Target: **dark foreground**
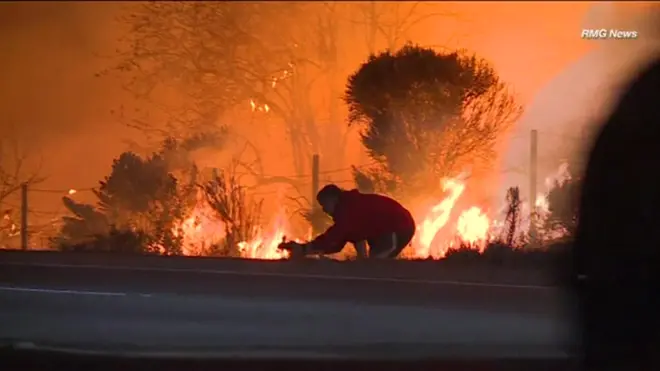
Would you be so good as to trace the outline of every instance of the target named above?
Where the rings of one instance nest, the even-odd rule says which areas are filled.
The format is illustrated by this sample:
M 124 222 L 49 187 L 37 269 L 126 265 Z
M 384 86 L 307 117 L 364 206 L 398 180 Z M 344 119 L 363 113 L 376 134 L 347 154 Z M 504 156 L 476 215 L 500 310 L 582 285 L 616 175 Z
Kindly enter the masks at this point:
M 565 359 L 569 353 L 571 329 L 567 320 L 564 292 L 538 280 L 528 284 L 514 284 L 506 280 L 487 282 L 481 277 L 453 276 L 414 262 L 379 262 L 369 265 L 329 262 L 250 262 L 235 260 L 91 256 L 50 253 L 25 254 L 1 252 L 0 262 L 0 341 L 25 349 L 80 350 L 129 354 L 210 357 L 305 357 L 309 358 L 386 356 L 392 358 L 428 357 L 432 356 L 482 358 L 500 357 Z
M 115 370 L 120 369 L 124 371 L 135 370 L 228 370 L 238 371 L 257 370 L 280 370 L 284 371 L 307 370 L 311 371 L 328 370 L 339 370 L 343 371 L 373 369 L 384 371 L 394 370 L 403 371 L 422 370 L 445 371 L 575 371 L 579 369 L 575 361 L 554 358 L 524 359 L 513 358 L 485 359 L 456 358 L 452 359 L 442 358 L 431 358 L 404 360 L 362 359 L 346 359 L 326 358 L 322 359 L 274 358 L 243 359 L 237 358 L 212 359 L 186 358 L 137 358 L 77 354 L 73 355 L 59 352 L 19 350 L 0 350 L 0 356 L 8 370 L 19 370 L 28 369 L 51 370 L 72 369 Z

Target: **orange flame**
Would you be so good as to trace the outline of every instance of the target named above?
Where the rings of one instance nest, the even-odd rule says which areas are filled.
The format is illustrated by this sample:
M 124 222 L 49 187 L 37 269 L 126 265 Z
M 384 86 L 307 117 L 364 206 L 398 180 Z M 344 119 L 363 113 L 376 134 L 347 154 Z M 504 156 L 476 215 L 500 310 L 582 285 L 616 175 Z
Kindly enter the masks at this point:
M 458 225 L 457 225 L 459 237 L 464 241 L 472 245 L 476 245 L 482 248 L 485 247 L 489 235 L 489 231 L 491 227 L 489 218 L 477 207 L 471 207 L 471 208 L 463 212 L 458 219 Z
M 204 199 L 200 192 L 198 192 L 195 206 L 189 215 L 178 225 L 173 230 L 174 235 L 178 237 L 181 232 L 182 236 L 183 254 L 193 256 L 204 255 L 208 248 L 223 241 L 226 235 L 226 229 L 224 223 L 217 217 L 216 213 Z
M 442 184 L 443 191 L 449 192 L 448 197 L 436 204 L 418 226 L 417 239 L 413 243 L 415 258 L 442 258 L 446 252 L 446 248 L 433 243 L 439 231 L 447 224 L 452 210 L 455 204 L 465 189 L 465 185 L 460 181 L 453 179 L 445 179 Z
M 462 210 L 453 210 L 466 189 L 465 183 L 458 177 L 444 179 L 441 185 L 447 196 L 433 204 L 428 212 L 415 218 L 418 222 L 417 232 L 412 242 L 412 249 L 406 257 L 442 259 L 457 241 L 464 243 L 470 247 L 482 252 L 504 223 L 491 217 L 479 207 L 474 205 Z M 219 221 L 215 213 L 204 200 L 198 199 L 197 205 L 179 227 L 183 234 L 185 255 L 201 255 L 206 246 L 221 242 L 225 237 L 225 225 Z M 251 240 L 240 242 L 237 247 L 241 257 L 253 259 L 283 259 L 288 257 L 288 252 L 279 250 L 278 246 L 283 237 L 291 234 L 285 215 L 282 211 L 265 230 L 260 228 Z M 540 219 L 547 217 L 548 206 L 546 194 L 538 194 L 536 206 Z M 570 179 L 563 165 L 556 175 L 550 177 L 546 184 L 553 187 L 556 183 L 550 180 L 556 179 L 560 182 Z M 529 204 L 523 205 L 523 213 L 529 213 Z M 521 226 L 524 230 L 529 226 Z
M 286 229 L 285 219 L 281 213 L 275 220 L 271 231 L 268 235 L 264 235 L 261 229 L 259 229 L 256 236 L 252 240 L 240 242 L 238 245 L 240 254 L 242 258 L 273 260 L 288 258 L 288 252 L 283 250 L 278 250 L 278 244 L 282 241 L 286 234 Z
M 448 192 L 448 196 L 431 208 L 430 212 L 424 217 L 418 225 L 417 236 L 413 241 L 413 258 L 428 258 L 439 259 L 445 256 L 448 250 L 452 248 L 456 239 L 465 242 L 474 247 L 483 250 L 488 241 L 491 227 L 491 222 L 487 215 L 477 206 L 473 206 L 459 214 L 456 222 L 454 231 L 450 230 L 445 233 L 440 233 L 450 221 L 453 210 L 458 200 L 465 190 L 466 184 L 457 178 L 447 178 L 442 181 L 443 191 Z M 448 238 L 442 239 L 443 235 Z

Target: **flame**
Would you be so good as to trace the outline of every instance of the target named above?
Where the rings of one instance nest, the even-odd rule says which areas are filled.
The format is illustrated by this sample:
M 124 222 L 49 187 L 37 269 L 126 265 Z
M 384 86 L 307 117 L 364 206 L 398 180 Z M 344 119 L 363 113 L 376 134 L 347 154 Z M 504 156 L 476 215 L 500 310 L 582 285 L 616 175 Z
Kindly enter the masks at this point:
M 436 204 L 418 226 L 417 231 L 417 241 L 413 244 L 415 253 L 413 254 L 418 258 L 426 258 L 431 257 L 438 258 L 444 256 L 445 251 L 432 244 L 440 230 L 445 226 L 449 219 L 452 210 L 455 204 L 465 189 L 465 185 L 457 180 L 453 179 L 445 179 L 442 183 L 442 190 L 449 193 L 447 198 Z
M 474 206 L 463 212 L 459 217 L 457 227 L 460 238 L 471 245 L 476 245 L 482 248 L 485 247 L 488 238 L 490 227 L 491 227 L 489 218 L 477 207 Z
M 173 232 L 176 237 L 181 234 L 182 242 L 183 254 L 194 256 L 205 255 L 208 248 L 223 241 L 226 235 L 226 229 L 224 223 L 221 222 L 216 213 L 205 200 L 200 192 L 197 196 L 195 205 L 190 214 L 180 223 L 173 228 Z
M 174 236 L 182 236 L 183 254 L 189 256 L 196 256 L 205 255 L 212 246 L 222 243 L 226 236 L 226 225 L 218 218 L 217 214 L 199 194 L 196 205 L 187 217 L 173 228 Z M 282 259 L 288 257 L 288 252 L 277 249 L 279 244 L 287 233 L 287 227 L 284 216 L 280 215 L 276 219 L 267 234 L 259 227 L 254 238 L 248 241 L 238 242 L 237 247 L 241 257 L 253 259 Z
M 256 235 L 252 240 L 248 241 L 239 242 L 238 246 L 241 257 L 253 259 L 259 259 L 274 260 L 288 258 L 288 251 L 280 250 L 278 248 L 279 243 L 283 240 L 286 235 L 286 225 L 284 215 L 280 214 L 276 219 L 271 228 L 271 233 L 265 235 L 259 228 Z
M 447 197 L 434 205 L 431 210 L 418 224 L 417 235 L 412 244 L 414 258 L 428 258 L 439 259 L 445 256 L 448 250 L 452 248 L 456 240 L 466 243 L 472 247 L 483 250 L 489 241 L 489 233 L 491 229 L 491 222 L 487 215 L 477 206 L 473 206 L 464 211 L 458 213 L 458 217 L 454 226 L 454 230 L 450 229 L 446 233 L 442 233 L 444 228 L 448 225 L 457 202 L 465 190 L 466 184 L 458 178 L 447 178 L 442 181 L 442 190 L 448 193 Z M 442 239 L 443 235 L 448 238 Z
M 73 195 L 77 193 L 77 190 L 75 189 L 69 189 L 67 193 L 70 195 Z
M 440 259 L 446 256 L 447 252 L 459 244 L 482 252 L 504 226 L 504 222 L 492 217 L 478 206 L 472 205 L 460 210 L 456 210 L 457 203 L 466 190 L 466 185 L 461 177 L 442 179 L 441 186 L 446 195 L 443 199 L 434 201 L 425 211 L 414 216 L 417 221 L 417 232 L 405 257 L 409 258 Z M 220 221 L 212 208 L 204 201 L 203 197 L 198 197 L 197 203 L 190 214 L 177 228 L 183 235 L 185 255 L 203 255 L 206 247 L 223 242 L 226 235 L 226 226 Z M 285 214 L 282 210 L 267 228 L 259 228 L 252 239 L 238 243 L 236 247 L 241 257 L 253 259 L 283 259 L 288 257 L 288 252 L 279 250 L 277 245 L 291 232 Z M 546 179 L 547 191 L 571 178 L 563 164 L 556 173 Z M 548 216 L 548 204 L 547 193 L 540 193 L 537 198 L 536 205 L 539 221 Z M 522 213 L 529 216 L 529 204 L 523 203 Z M 521 225 L 521 232 L 529 228 L 529 220 L 526 225 Z
M 268 104 L 263 104 L 261 105 L 256 103 L 255 100 L 251 99 L 250 98 L 249 104 L 250 102 L 251 111 L 254 112 L 264 112 L 268 113 L 270 110 L 270 106 L 269 108 Z M 274 84 L 273 87 L 275 86 Z

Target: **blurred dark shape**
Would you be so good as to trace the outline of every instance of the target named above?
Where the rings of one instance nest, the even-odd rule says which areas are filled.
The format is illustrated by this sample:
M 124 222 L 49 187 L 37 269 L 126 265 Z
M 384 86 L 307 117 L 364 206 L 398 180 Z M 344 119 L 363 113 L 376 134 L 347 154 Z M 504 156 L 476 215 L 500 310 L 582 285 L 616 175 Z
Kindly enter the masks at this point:
M 618 105 L 597 136 L 588 161 L 582 190 L 573 269 L 573 286 L 578 294 L 580 333 L 583 347 L 584 369 L 601 371 L 618 370 L 632 371 L 641 370 L 660 370 L 659 355 L 660 350 L 658 318 L 660 314 L 660 293 L 658 265 L 660 250 L 660 93 L 660 60 L 656 60 L 651 66 L 638 75 L 620 100 Z

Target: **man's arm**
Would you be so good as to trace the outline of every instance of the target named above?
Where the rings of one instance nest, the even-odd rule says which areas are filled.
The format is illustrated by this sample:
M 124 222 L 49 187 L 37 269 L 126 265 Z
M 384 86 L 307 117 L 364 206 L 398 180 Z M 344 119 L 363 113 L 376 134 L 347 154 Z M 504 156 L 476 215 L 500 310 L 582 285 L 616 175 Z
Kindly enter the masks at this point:
M 313 240 L 305 244 L 305 248 L 306 254 L 312 254 L 316 253 L 327 254 L 332 254 L 340 252 L 347 242 L 346 236 L 348 230 L 345 223 L 336 223 L 322 234 L 318 236 Z

